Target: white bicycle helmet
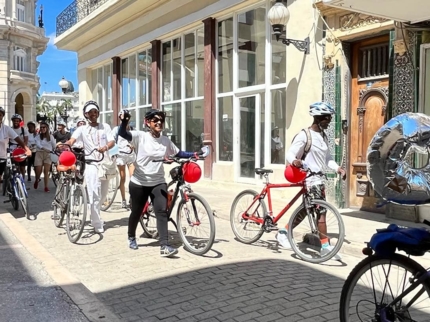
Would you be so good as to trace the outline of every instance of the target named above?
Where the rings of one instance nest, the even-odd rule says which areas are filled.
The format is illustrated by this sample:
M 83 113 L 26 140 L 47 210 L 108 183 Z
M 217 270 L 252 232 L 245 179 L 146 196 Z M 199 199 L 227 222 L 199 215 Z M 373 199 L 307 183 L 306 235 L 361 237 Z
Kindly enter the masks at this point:
M 325 102 L 317 102 L 312 104 L 311 103 L 309 112 L 311 116 L 330 115 L 336 114 L 335 113 L 335 109 L 329 104 Z
M 18 114 L 13 114 L 11 118 L 12 122 L 14 119 L 20 119 L 18 120 L 22 121 L 22 116 Z

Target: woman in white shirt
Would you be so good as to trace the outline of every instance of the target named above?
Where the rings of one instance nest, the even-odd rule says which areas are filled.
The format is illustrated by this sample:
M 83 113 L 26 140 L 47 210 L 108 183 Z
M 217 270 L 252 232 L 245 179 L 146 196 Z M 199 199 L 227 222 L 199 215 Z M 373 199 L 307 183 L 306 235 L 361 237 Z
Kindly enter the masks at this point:
M 56 148 L 56 142 L 54 138 L 50 133 L 48 124 L 43 121 L 40 125 L 40 129 L 39 134 L 36 138 L 36 145 L 37 149 L 36 156 L 34 164 L 35 167 L 36 177 L 34 185 L 34 189 L 37 189 L 43 167 L 44 177 L 44 191 L 49 192 L 48 184 L 49 176 L 49 171 L 52 163 L 51 158 L 51 152 Z

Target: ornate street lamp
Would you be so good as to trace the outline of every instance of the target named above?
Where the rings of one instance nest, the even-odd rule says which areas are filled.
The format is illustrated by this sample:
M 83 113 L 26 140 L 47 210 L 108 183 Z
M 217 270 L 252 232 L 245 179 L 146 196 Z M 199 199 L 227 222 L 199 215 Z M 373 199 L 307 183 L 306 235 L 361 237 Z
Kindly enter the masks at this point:
M 283 44 L 288 45 L 292 44 L 300 51 L 304 52 L 305 54 L 309 54 L 310 50 L 310 40 L 308 36 L 304 41 L 290 39 L 286 38 L 284 27 L 288 23 L 290 16 L 289 10 L 282 2 L 282 0 L 276 0 L 276 2 L 272 8 L 268 11 L 267 17 L 272 27 L 277 40 L 277 41 L 281 40 Z
M 65 76 L 63 76 L 59 83 L 59 85 L 62 89 L 62 91 L 65 95 L 69 86 L 69 82 L 63 77 Z

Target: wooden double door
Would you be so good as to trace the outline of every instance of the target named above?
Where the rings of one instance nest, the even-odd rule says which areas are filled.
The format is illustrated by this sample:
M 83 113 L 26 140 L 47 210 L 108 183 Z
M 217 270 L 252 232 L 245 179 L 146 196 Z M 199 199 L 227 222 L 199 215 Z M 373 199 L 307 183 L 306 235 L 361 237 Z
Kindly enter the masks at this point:
M 351 103 L 349 137 L 349 207 L 376 212 L 385 212 L 384 208 L 376 208 L 376 202 L 380 199 L 373 189 L 368 177 L 366 163 L 368 146 L 374 135 L 387 121 L 387 114 L 389 79 L 389 35 L 379 37 L 363 40 L 352 44 L 351 71 Z

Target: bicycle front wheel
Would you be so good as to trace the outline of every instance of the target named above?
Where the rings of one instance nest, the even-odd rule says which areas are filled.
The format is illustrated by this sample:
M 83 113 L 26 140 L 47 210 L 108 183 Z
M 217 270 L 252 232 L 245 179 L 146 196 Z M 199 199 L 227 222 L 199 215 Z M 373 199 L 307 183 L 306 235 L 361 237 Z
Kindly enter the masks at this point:
M 105 200 L 100 207 L 102 211 L 107 211 L 111 206 L 115 199 L 117 192 L 119 188 L 119 181 L 120 183 L 119 173 L 117 172 L 116 176 L 110 179 L 109 178 L 109 183 L 108 192 Z
M 322 263 L 336 256 L 343 244 L 345 233 L 343 221 L 339 212 L 335 207 L 323 200 L 314 199 L 310 202 L 309 217 L 303 203 L 295 210 L 289 221 L 288 230 L 288 238 L 293 250 L 302 260 L 313 263 Z M 329 243 L 329 246 L 323 248 L 322 241 L 324 240 Z M 323 215 L 326 219 L 319 220 Z
M 23 209 L 27 219 L 29 219 L 30 215 L 29 210 L 28 200 L 27 198 L 26 191 L 24 191 L 25 187 L 22 182 L 21 178 L 17 177 L 15 182 L 17 187 L 18 198 Z
M 51 175 L 51 178 L 55 186 L 57 187 L 59 181 L 60 175 L 58 171 L 57 170 L 56 165 L 55 163 L 51 163 L 51 167 L 50 171 Z
M 87 213 L 87 201 L 85 188 L 81 185 L 77 184 L 72 191 L 69 202 L 66 220 L 66 229 L 68 237 L 70 242 L 75 243 L 78 241 L 82 234 L 85 226 Z
M 189 192 L 187 201 L 181 200 L 178 206 L 177 215 L 177 227 L 178 233 L 184 244 L 184 248 L 188 251 L 196 255 L 202 255 L 208 252 L 211 248 L 214 242 L 216 229 L 213 214 L 211 208 L 204 198 L 197 194 Z
M 352 271 L 345 282 L 341 293 L 339 315 L 341 322 L 382 321 L 381 317 L 382 309 L 384 309 L 386 316 L 386 321 L 410 321 L 420 322 L 429 321 L 430 313 L 430 282 L 428 279 L 418 286 L 400 301 L 394 305 L 387 307 L 394 299 L 402 294 L 416 279 L 417 275 L 425 274 L 426 270 L 412 259 L 398 254 L 394 254 L 390 258 L 386 258 L 375 255 L 366 258 L 357 265 Z
M 230 213 L 230 223 L 234 234 L 239 241 L 246 244 L 254 243 L 260 239 L 264 232 L 262 224 L 256 220 L 263 221 L 267 210 L 266 206 L 263 200 L 257 200 L 254 202 L 255 197 L 259 194 L 253 190 L 245 190 L 237 195 L 233 202 Z

